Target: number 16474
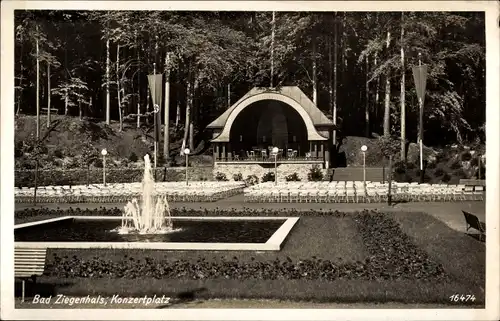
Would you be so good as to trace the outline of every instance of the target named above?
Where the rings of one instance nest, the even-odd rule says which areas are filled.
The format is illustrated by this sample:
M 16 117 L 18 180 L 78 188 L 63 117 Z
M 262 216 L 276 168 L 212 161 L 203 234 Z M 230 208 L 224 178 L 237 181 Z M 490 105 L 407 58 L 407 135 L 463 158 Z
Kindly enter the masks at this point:
M 449 298 L 451 302 L 474 302 L 476 299 L 474 295 L 466 294 L 468 295 L 460 294 L 454 294 L 453 296 L 452 294 Z

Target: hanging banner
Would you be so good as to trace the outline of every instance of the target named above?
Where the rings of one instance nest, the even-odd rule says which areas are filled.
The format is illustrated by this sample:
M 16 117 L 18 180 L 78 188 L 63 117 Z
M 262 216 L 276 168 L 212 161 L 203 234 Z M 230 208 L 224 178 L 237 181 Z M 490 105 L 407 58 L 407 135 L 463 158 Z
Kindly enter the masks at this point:
M 154 75 L 148 75 L 148 81 L 152 99 L 153 104 L 154 120 L 154 138 L 155 142 L 159 142 L 161 135 L 161 107 L 160 109 L 162 98 L 162 74 L 158 74 Z
M 425 95 L 426 86 L 427 74 L 427 65 L 424 65 L 420 66 L 416 66 L 412 67 L 414 80 L 416 88 L 417 96 L 418 99 L 422 101 L 422 106 L 424 105 Z
M 161 105 L 162 97 L 162 74 L 158 74 L 154 75 L 148 75 L 148 81 L 152 99 L 153 105 L 153 106 L 156 104 Z

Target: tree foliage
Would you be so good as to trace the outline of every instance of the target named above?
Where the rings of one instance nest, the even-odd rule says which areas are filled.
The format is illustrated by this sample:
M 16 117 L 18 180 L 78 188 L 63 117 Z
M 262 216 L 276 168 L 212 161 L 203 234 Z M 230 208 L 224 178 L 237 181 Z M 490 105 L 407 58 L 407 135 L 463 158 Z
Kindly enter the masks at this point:
M 106 107 L 104 89 L 108 81 L 111 89 L 111 118 L 129 121 L 139 110 L 144 119 L 149 118 L 147 75 L 152 73 L 154 62 L 157 72 L 164 72 L 165 55 L 170 52 L 171 110 L 175 114 L 177 105 L 183 106 L 180 110 L 184 117 L 186 105 L 192 106 L 190 122 L 194 122 L 194 132 L 200 132 L 226 108 L 227 85 L 231 84 L 230 96 L 239 98 L 254 86 L 270 86 L 271 48 L 273 49 L 274 85 L 297 85 L 312 99 L 313 87 L 317 86 L 319 108 L 329 115 L 328 80 L 332 71 L 328 56 L 329 48 L 338 53 L 336 98 L 338 109 L 337 117 L 344 135 L 364 135 L 364 128 L 358 124 L 365 119 L 365 106 L 369 107 L 371 132 L 382 133 L 383 120 L 382 98 L 386 86 L 380 84 L 387 75 L 390 79 L 391 135 L 398 135 L 400 89 L 398 85 L 401 75 L 400 47 L 405 49 L 406 138 L 416 140 L 418 117 L 418 106 L 411 68 L 419 63 L 418 53 L 422 64 L 428 65 L 427 95 L 425 102 L 425 138 L 427 144 L 441 144 L 453 141 L 472 140 L 485 134 L 478 129 L 485 121 L 485 38 L 483 13 L 449 12 L 407 12 L 403 21 L 399 12 L 275 12 L 273 40 L 271 36 L 272 12 L 85 11 L 16 11 L 16 90 L 18 105 L 26 113 L 34 113 L 34 93 L 35 71 L 34 42 L 39 39 L 41 64 L 51 64 L 53 93 L 62 98 L 53 102 L 54 106 L 69 106 L 68 115 L 76 115 L 83 107 L 86 115 L 103 119 Z M 106 42 L 110 40 L 110 78 L 106 78 Z M 335 29 L 338 37 L 337 47 L 331 48 Z M 390 47 L 386 48 L 387 31 L 391 34 Z M 402 42 L 398 35 L 402 26 L 405 32 Z M 47 80 L 41 78 L 42 88 Z

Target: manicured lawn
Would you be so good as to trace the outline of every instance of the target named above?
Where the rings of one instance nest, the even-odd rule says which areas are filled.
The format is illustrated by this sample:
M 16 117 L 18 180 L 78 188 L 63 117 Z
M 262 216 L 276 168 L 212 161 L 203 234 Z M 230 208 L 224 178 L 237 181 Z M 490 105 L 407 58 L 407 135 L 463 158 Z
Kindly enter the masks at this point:
M 36 293 L 48 295 L 58 293 L 73 296 L 98 295 L 166 295 L 176 298 L 205 299 L 221 298 L 234 299 L 262 299 L 346 303 L 379 303 L 383 302 L 448 304 L 452 306 L 473 304 L 480 307 L 484 302 L 485 272 L 485 247 L 483 243 L 454 230 L 428 214 L 402 212 L 385 214 L 373 212 L 343 213 L 321 213 L 307 212 L 293 229 L 280 252 L 246 252 L 119 250 L 74 250 L 54 249 L 48 250 L 47 275 L 39 278 Z M 453 294 L 474 294 L 475 302 L 452 303 L 449 298 Z M 287 216 L 283 211 L 273 215 Z M 32 290 L 28 287 L 28 297 Z
M 481 293 L 484 296 L 486 265 L 486 249 L 485 245 L 474 238 L 448 228 L 444 223 L 424 213 L 398 213 L 391 216 L 399 223 L 403 232 L 412 238 L 413 242 L 427 253 L 435 261 L 443 264 L 447 273 L 454 277 L 454 279 L 465 284 L 472 286 L 469 292 Z

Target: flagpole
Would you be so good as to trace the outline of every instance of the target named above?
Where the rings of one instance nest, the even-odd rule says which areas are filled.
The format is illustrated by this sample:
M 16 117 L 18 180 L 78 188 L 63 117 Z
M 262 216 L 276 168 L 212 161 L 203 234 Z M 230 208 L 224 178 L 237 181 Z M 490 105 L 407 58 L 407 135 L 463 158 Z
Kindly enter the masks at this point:
M 153 103 L 154 121 L 154 167 L 156 170 L 157 164 L 157 138 L 156 133 L 157 126 L 156 103 L 155 98 L 156 98 L 155 94 L 156 88 L 156 63 L 153 63 L 153 96 L 152 94 L 153 99 Z
M 423 100 L 421 96 L 419 99 L 419 122 L 420 140 L 419 144 L 420 146 L 420 170 L 423 171 Z M 419 51 L 418 55 L 419 67 L 421 70 L 421 53 Z

